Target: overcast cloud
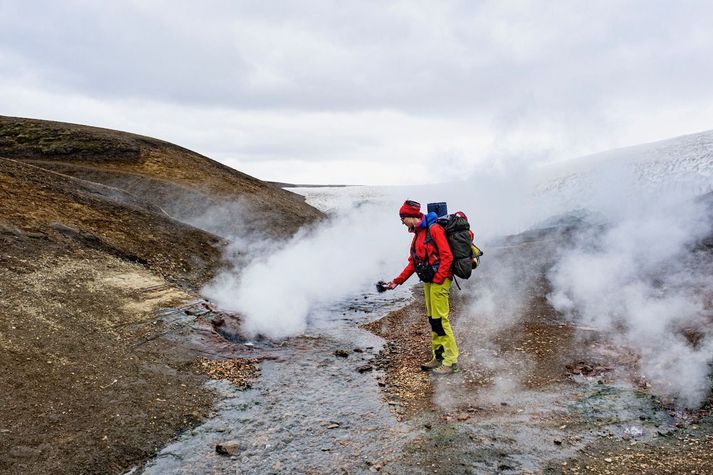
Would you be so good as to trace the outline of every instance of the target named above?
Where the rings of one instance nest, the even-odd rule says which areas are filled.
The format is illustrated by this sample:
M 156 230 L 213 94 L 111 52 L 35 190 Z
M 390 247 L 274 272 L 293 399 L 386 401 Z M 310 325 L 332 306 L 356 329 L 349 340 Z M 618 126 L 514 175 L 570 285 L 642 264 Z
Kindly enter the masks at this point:
M 713 3 L 705 1 L 402 1 L 308 1 L 258 2 L 236 1 L 0 1 L 0 114 L 78 122 L 136 132 L 175 142 L 261 178 L 307 183 L 423 183 L 453 179 L 455 170 L 470 171 L 486 168 L 519 168 L 525 163 L 554 160 L 713 128 Z

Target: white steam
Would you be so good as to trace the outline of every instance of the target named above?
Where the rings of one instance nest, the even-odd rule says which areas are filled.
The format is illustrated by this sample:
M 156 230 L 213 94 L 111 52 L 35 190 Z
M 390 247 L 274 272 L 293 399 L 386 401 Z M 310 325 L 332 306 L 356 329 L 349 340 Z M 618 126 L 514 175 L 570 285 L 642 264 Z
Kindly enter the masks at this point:
M 397 268 L 405 262 L 406 253 L 404 232 L 394 207 L 364 205 L 341 211 L 326 222 L 312 228 L 306 227 L 289 240 L 281 242 L 263 241 L 249 260 L 219 275 L 204 291 L 205 295 L 227 310 L 240 313 L 244 318 L 243 331 L 252 336 L 259 334 L 272 338 L 280 338 L 302 334 L 307 328 L 310 311 L 317 306 L 338 302 L 372 285 L 381 278 L 391 278 Z
M 710 257 L 705 254 L 692 255 L 694 245 L 710 232 L 710 226 L 703 218 L 707 214 L 692 201 L 685 200 L 672 207 L 663 207 L 658 203 L 641 208 L 636 215 L 627 217 L 601 233 L 581 240 L 563 254 L 549 276 L 554 291 L 548 296 L 551 304 L 570 318 L 609 333 L 619 344 L 635 349 L 640 356 L 640 370 L 658 394 L 674 397 L 685 406 L 694 407 L 700 404 L 711 388 L 708 377 L 713 359 L 713 334 L 710 329 L 711 310 L 705 307 L 706 294 L 712 292 Z M 696 332 L 698 339 L 695 345 L 685 337 L 685 331 Z
M 218 276 L 204 293 L 224 308 L 243 314 L 246 334 L 281 338 L 305 332 L 310 314 L 317 306 L 338 302 L 360 292 L 381 278 L 392 278 L 405 264 L 409 239 L 395 214 L 404 197 L 430 201 L 447 201 L 451 212 L 463 209 L 468 215 L 478 243 L 485 251 L 482 266 L 464 287 L 474 301 L 457 322 L 456 333 L 464 350 L 487 358 L 468 342 L 467 328 L 477 329 L 481 349 L 482 340 L 515 325 L 532 310 L 532 300 L 546 298 L 556 310 L 579 326 L 593 327 L 623 347 L 637 351 L 641 370 L 656 394 L 674 397 L 682 406 L 695 407 L 711 392 L 709 378 L 713 356 L 712 271 L 710 250 L 695 250 L 701 239 L 711 234 L 710 217 L 693 198 L 713 189 L 713 131 L 649 145 L 615 151 L 579 162 L 528 172 L 524 169 L 514 173 L 482 171 L 465 184 L 394 189 L 391 193 L 357 188 L 344 189 L 341 202 L 324 195 L 324 204 L 332 209 L 332 219 L 282 242 L 232 237 L 230 260 L 234 267 Z M 533 230 L 514 239 L 502 239 L 503 235 L 520 233 L 532 228 L 549 228 L 542 235 Z M 500 368 L 495 360 L 490 368 Z
M 468 284 L 473 300 L 455 329 L 464 339 L 462 347 L 479 358 L 477 362 L 491 368 L 499 364 L 481 350 L 482 341 L 518 324 L 524 317 L 534 318 L 532 300 L 548 293 L 548 303 L 578 326 L 598 328 L 601 335 L 638 354 L 640 373 L 645 376 L 655 394 L 674 398 L 681 406 L 697 407 L 711 391 L 711 366 L 713 362 L 713 268 L 710 250 L 695 249 L 700 240 L 712 235 L 711 217 L 695 198 L 713 189 L 713 131 L 611 152 L 528 173 L 520 173 L 512 183 L 506 178 L 478 176 L 465 189 L 450 188 L 452 198 L 471 203 L 465 207 L 485 238 L 480 243 L 486 252 L 480 269 Z M 518 233 L 529 227 L 544 228 L 557 224 L 551 217 L 566 213 L 565 223 L 579 216 L 586 222 L 578 232 L 550 231 L 510 242 L 496 239 L 498 235 Z M 477 335 L 466 335 L 471 328 L 477 328 Z

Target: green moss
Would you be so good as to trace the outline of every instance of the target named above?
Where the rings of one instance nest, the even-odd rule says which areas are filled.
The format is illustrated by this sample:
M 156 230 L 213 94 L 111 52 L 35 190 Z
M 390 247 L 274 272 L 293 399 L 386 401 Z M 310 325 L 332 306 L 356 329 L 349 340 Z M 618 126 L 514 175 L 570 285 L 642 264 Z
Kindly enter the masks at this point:
M 140 152 L 140 143 L 133 137 L 99 129 L 46 122 L 40 122 L 23 119 L 0 118 L 0 155 L 14 157 L 48 159 L 58 158 L 70 156 L 74 159 L 87 159 L 91 160 L 112 159 L 138 159 Z

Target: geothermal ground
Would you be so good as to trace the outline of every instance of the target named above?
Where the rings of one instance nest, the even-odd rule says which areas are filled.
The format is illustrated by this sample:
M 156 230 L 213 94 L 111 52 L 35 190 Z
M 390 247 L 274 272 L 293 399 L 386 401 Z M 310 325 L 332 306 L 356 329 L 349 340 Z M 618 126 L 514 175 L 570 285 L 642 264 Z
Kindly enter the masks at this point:
M 222 381 L 211 386 L 223 398 L 207 423 L 183 434 L 141 470 L 147 473 L 440 473 L 711 473 L 713 438 L 713 401 L 709 398 L 699 410 L 680 410 L 673 401 L 653 396 L 647 381 L 638 372 L 638 357 L 633 350 L 613 344 L 606 334 L 565 321 L 546 301 L 547 285 L 543 272 L 550 256 L 546 243 L 555 235 L 564 240 L 571 230 L 549 231 L 536 236 L 516 237 L 506 243 L 507 254 L 495 251 L 488 255 L 502 264 L 537 247 L 541 252 L 522 269 L 527 295 L 517 318 L 497 322 L 479 321 L 468 304 L 490 273 L 485 263 L 480 276 L 465 283 L 462 293 L 453 288 L 453 320 L 461 351 L 461 372 L 441 378 L 421 372 L 418 365 L 430 357 L 430 331 L 423 313 L 420 285 L 413 288 L 414 296 L 370 293 L 323 311 L 325 321 L 316 320 L 307 336 L 288 339 L 278 345 L 264 341 L 247 342 L 228 337 L 261 361 L 261 371 L 245 392 Z M 231 447 L 230 453 L 219 454 L 216 447 Z M 401 308 L 380 316 L 391 304 Z
M 184 149 L 150 138 L 82 126 L 0 117 L 0 427 L 0 473 L 150 473 L 394 473 L 713 473 L 713 403 L 709 397 L 695 409 L 682 409 L 677 400 L 661 397 L 640 373 L 639 353 L 596 328 L 575 324 L 550 307 L 548 274 L 559 252 L 579 231 L 576 219 L 490 243 L 481 267 L 460 291 L 452 289 L 452 318 L 461 351 L 461 373 L 438 379 L 420 371 L 419 364 L 429 358 L 430 338 L 419 285 L 382 294 L 370 291 L 312 310 L 305 335 L 277 341 L 244 338 L 239 317 L 219 309 L 199 292 L 224 266 L 229 237 L 240 231 L 280 223 L 265 230 L 269 236 L 286 236 L 325 217 L 298 196 L 233 171 Z M 705 296 L 706 328 L 675 328 L 693 349 L 705 342 L 711 323 L 713 297 Z M 474 305 L 492 283 L 507 282 L 506 294 L 493 293 L 489 318 Z M 712 259 L 713 241 L 709 235 L 688 256 L 697 263 Z M 235 254 L 247 253 L 237 240 Z M 502 280 L 501 269 L 516 272 Z

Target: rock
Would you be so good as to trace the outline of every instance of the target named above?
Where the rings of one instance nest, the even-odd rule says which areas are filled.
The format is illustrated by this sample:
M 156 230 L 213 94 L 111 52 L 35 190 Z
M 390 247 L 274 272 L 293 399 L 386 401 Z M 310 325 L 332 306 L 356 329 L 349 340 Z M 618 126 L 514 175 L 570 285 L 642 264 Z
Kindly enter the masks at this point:
M 5 234 L 12 235 L 17 237 L 21 237 L 24 235 L 23 231 L 16 227 L 17 226 L 10 225 L 0 224 L 0 234 Z
M 14 458 L 37 458 L 40 454 L 40 450 L 36 448 L 27 446 L 15 446 L 9 450 L 9 455 Z
M 349 356 L 349 352 L 345 350 L 341 349 L 339 349 L 334 352 L 335 356 L 345 358 Z
M 363 353 L 364 350 L 360 348 L 355 348 L 352 350 L 356 353 Z
M 642 428 L 635 426 L 631 426 L 626 428 L 625 427 L 624 433 L 622 437 L 625 440 L 633 439 L 638 438 L 644 435 L 644 431 Z
M 240 448 L 240 442 L 233 440 L 232 441 L 228 441 L 217 444 L 216 445 L 215 449 L 218 454 L 225 456 L 234 456 L 239 452 Z
M 70 227 L 58 222 L 55 222 L 50 224 L 51 227 L 60 233 L 66 236 L 74 236 L 79 234 L 80 232 L 78 229 Z
M 562 440 L 556 439 L 552 442 L 556 445 L 562 445 Z
M 330 429 L 335 429 L 341 426 L 340 425 L 339 423 L 331 423 L 325 428 Z
M 613 461 L 613 459 L 611 458 L 605 458 L 604 461 L 608 463 L 614 462 Z
M 192 307 L 184 310 L 187 315 L 196 316 L 201 316 L 209 313 L 210 311 L 209 310 L 202 307 Z
M 36 239 L 47 239 L 48 237 L 45 233 L 39 232 L 26 232 L 26 235 L 31 238 Z
M 364 365 L 358 367 L 357 370 L 359 373 L 363 373 L 371 371 L 374 369 L 372 365 L 368 364 L 364 364 Z

